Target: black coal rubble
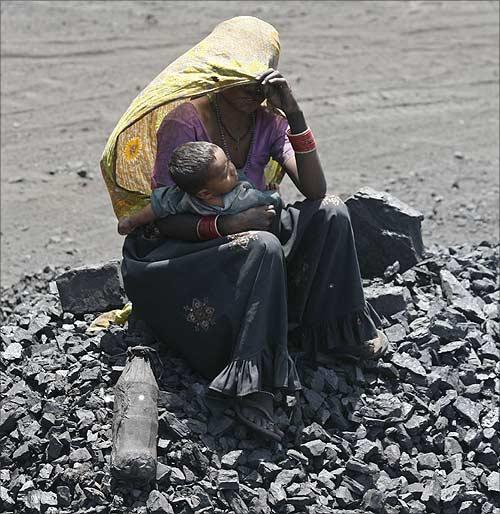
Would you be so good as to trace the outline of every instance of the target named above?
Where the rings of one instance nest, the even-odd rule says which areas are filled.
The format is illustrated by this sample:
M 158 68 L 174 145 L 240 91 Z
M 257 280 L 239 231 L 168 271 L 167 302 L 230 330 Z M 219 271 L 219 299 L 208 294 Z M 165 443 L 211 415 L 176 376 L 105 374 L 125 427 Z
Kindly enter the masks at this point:
M 366 283 L 372 302 L 380 308 L 391 349 L 381 361 L 363 365 L 341 362 L 328 369 L 298 362 L 304 387 L 299 409 L 293 396 L 277 395 L 276 419 L 287 435 L 283 444 L 263 441 L 235 421 L 232 411 L 208 404 L 204 395 L 207 383 L 170 350 L 161 351 L 165 372 L 160 380 L 157 482 L 151 485 L 113 483 L 110 472 L 113 386 L 123 368 L 127 346 L 154 342 L 137 321 L 95 335 L 85 332 L 96 315 L 63 313 L 53 281 L 60 271 L 47 268 L 41 273 L 25 277 L 18 285 L 2 290 L 0 368 L 0 381 L 3 392 L 0 415 L 0 511 L 22 513 L 289 514 L 386 513 L 500 514 L 498 374 L 499 370 L 498 247 L 485 242 L 480 245 L 432 249 L 418 265 L 402 273 L 393 270 Z

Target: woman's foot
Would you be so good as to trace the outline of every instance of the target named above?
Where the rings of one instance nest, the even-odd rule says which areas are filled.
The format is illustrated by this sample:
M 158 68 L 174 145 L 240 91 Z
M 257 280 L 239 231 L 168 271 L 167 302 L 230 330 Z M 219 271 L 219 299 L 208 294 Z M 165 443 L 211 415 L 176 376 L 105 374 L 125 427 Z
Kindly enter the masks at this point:
M 371 340 L 365 341 L 356 346 L 351 346 L 340 349 L 336 349 L 334 354 L 330 354 L 318 353 L 316 359 L 319 364 L 328 365 L 333 365 L 338 358 L 346 358 L 357 361 L 362 360 L 375 360 L 383 356 L 387 351 L 389 344 L 386 336 L 381 330 L 377 330 L 377 337 Z
M 283 433 L 276 425 L 273 418 L 273 396 L 267 393 L 254 393 L 240 399 L 236 407 L 236 413 L 239 420 L 248 427 L 257 432 L 266 438 L 281 441 L 284 435 Z

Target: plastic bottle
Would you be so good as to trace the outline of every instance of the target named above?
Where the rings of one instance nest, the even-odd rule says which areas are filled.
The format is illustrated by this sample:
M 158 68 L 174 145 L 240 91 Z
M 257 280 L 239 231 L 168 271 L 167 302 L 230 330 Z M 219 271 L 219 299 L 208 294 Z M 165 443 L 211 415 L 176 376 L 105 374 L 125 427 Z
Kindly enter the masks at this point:
M 119 480 L 131 480 L 135 482 L 146 483 L 153 481 L 156 477 L 158 420 L 158 386 L 150 364 L 154 350 L 144 346 L 136 346 L 128 349 L 128 359 L 125 367 L 115 386 L 112 435 L 111 470 L 114 477 Z

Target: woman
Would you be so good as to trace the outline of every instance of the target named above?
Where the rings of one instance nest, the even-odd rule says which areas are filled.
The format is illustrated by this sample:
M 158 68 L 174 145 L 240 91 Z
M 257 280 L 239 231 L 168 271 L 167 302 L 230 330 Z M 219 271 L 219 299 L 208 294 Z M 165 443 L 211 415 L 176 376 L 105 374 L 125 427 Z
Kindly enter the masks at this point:
M 270 157 L 282 167 L 306 199 L 276 213 L 273 207 L 257 207 L 235 215 L 207 221 L 192 215 L 174 215 L 157 223 L 163 238 L 149 239 L 140 234 L 128 236 L 124 245 L 123 275 L 127 292 L 136 312 L 150 325 L 159 337 L 176 347 L 191 365 L 210 380 L 209 390 L 218 397 L 236 400 L 236 409 L 241 422 L 277 441 L 284 435 L 273 423 L 273 392 L 280 387 L 296 392 L 301 387 L 294 365 L 288 353 L 288 332 L 292 330 L 299 344 L 314 360 L 324 363 L 341 354 L 367 358 L 378 357 L 385 349 L 385 339 L 375 327 L 379 320 L 365 303 L 349 217 L 345 205 L 336 196 L 326 196 L 326 183 L 313 136 L 287 81 L 276 69 L 278 54 L 277 34 L 273 27 L 255 18 L 239 17 L 220 24 L 204 42 L 205 55 L 219 55 L 218 51 L 206 52 L 211 44 L 232 46 L 225 75 L 212 77 L 217 84 L 188 97 L 162 119 L 157 132 L 157 148 L 152 178 L 153 187 L 172 184 L 167 168 L 170 155 L 177 146 L 188 141 L 202 140 L 217 143 L 241 172 L 260 189 L 266 188 L 265 169 Z M 205 62 L 209 74 L 215 67 L 195 53 L 183 63 L 175 62 L 173 72 L 184 71 L 177 82 L 183 82 L 186 68 L 199 70 Z M 227 77 L 247 59 L 260 56 L 260 73 L 249 73 L 250 66 L 236 74 L 239 82 L 228 84 Z M 268 231 L 279 214 L 278 238 Z M 285 117 L 261 105 L 264 101 L 285 113 Z

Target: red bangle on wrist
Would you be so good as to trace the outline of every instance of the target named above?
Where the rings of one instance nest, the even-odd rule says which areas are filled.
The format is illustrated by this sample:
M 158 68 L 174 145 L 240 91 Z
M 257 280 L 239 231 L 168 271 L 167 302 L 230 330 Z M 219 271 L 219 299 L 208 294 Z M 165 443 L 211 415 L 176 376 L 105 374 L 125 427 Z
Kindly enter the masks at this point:
M 204 216 L 199 219 L 196 229 L 199 240 L 208 240 L 217 238 L 222 237 L 217 227 L 217 220 L 220 215 L 212 215 L 208 216 Z
M 316 150 L 316 142 L 312 131 L 309 127 L 307 130 L 301 133 L 297 134 L 292 134 L 288 129 L 287 134 L 288 138 L 296 154 L 302 154 L 309 153 Z

